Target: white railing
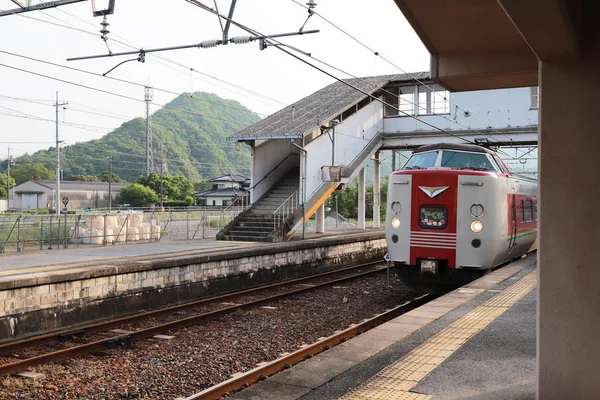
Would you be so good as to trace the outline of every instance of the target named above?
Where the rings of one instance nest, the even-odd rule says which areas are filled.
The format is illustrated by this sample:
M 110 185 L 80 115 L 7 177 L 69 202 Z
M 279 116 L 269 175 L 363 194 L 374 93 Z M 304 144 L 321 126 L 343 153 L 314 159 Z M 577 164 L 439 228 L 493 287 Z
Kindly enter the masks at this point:
M 288 197 L 273 213 L 273 230 L 276 231 L 297 209 L 299 205 L 299 195 L 298 191 L 296 191 Z

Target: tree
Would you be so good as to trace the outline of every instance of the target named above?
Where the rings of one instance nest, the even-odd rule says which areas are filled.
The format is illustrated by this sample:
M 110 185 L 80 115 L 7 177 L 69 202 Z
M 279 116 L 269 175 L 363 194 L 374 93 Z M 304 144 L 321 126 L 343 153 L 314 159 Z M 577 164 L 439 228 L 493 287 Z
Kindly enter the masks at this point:
M 150 188 L 145 186 L 138 183 L 134 183 L 126 187 L 121 188 L 120 192 L 121 200 L 125 203 L 130 204 L 135 207 L 146 207 L 153 203 L 158 202 L 158 196 L 156 192 Z
M 164 199 L 175 200 L 184 200 L 187 196 L 191 196 L 194 191 L 194 186 L 188 179 L 183 176 L 163 176 L 162 180 L 163 194 Z M 140 176 L 135 182 L 145 186 L 153 189 L 156 193 L 160 193 L 161 183 L 161 178 L 159 174 L 153 172 L 147 176 Z
M 104 171 L 106 172 L 103 172 L 99 175 L 96 177 L 102 182 L 109 182 L 109 172 Z M 124 180 L 116 174 L 112 173 L 110 178 L 111 182 L 116 183 L 122 183 L 126 181 Z
M 44 165 L 37 163 L 33 164 L 18 164 L 14 165 L 11 169 L 11 175 L 15 180 L 16 184 L 19 185 L 30 180 L 34 179 L 34 177 L 38 177 L 42 180 L 51 180 L 56 179 L 55 173 L 53 171 L 49 171 Z
M 74 181 L 93 182 L 100 182 L 99 178 L 93 175 L 72 175 L 66 180 L 70 181 Z
M 0 198 L 7 198 L 7 178 L 8 178 L 7 174 L 0 173 Z M 11 188 L 15 186 L 15 181 L 13 177 L 11 175 L 10 182 L 10 186 Z

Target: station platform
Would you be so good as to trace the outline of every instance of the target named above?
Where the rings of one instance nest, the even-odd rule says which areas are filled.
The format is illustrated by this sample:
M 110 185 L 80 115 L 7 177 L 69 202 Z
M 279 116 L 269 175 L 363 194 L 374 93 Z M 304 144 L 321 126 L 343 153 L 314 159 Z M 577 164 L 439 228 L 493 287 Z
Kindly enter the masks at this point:
M 138 313 L 140 309 L 150 310 L 201 298 L 215 296 L 281 281 L 329 271 L 345 265 L 382 261 L 386 250 L 384 229 L 339 229 L 322 234 L 310 233 L 304 239 L 278 243 L 262 243 L 207 240 L 136 244 L 125 244 L 42 251 L 0 256 L 0 342 L 29 337 L 44 332 L 52 332 L 72 327 Z
M 48 272 L 79 267 L 87 267 L 96 265 L 113 264 L 168 257 L 207 254 L 216 254 L 233 250 L 269 246 L 277 243 L 218 241 L 214 239 L 205 239 L 127 244 L 100 246 L 81 245 L 77 248 L 73 245 L 66 249 L 58 249 L 6 254 L 0 254 L 0 277 L 42 272 Z M 365 230 L 354 228 L 335 228 L 321 234 L 306 232 L 306 239 L 317 240 L 326 238 L 364 233 Z M 297 232 L 289 241 L 298 241 L 302 239 L 301 234 Z M 373 231 L 372 228 L 365 231 Z
M 276 375 L 233 395 L 230 400 L 327 400 L 331 399 L 350 400 L 453 400 L 484 399 L 489 400 L 536 399 L 536 290 L 537 280 L 536 255 L 532 254 L 460 288 Z

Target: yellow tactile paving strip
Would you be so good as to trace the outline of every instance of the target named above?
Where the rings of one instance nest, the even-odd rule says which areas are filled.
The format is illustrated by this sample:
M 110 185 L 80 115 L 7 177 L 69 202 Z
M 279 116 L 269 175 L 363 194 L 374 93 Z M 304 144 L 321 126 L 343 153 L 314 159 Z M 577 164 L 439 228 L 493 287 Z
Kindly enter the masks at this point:
M 537 272 L 533 271 L 515 283 L 442 330 L 399 360 L 385 368 L 353 391 L 342 396 L 338 400 L 429 400 L 432 396 L 411 392 L 410 390 L 465 343 L 528 293 L 536 286 L 537 278 Z

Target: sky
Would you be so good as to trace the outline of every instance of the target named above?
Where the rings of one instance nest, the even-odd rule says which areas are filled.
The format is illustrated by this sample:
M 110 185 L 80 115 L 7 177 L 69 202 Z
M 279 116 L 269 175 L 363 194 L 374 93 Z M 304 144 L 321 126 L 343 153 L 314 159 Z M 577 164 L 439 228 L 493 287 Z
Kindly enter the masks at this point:
M 15 156 L 53 147 L 56 136 L 54 101 L 58 90 L 60 102 L 68 102 L 59 113 L 59 136 L 67 145 L 99 138 L 130 119 L 145 116 L 144 85 L 148 83 L 155 88 L 151 111 L 155 111 L 182 92 L 205 91 L 236 101 L 265 117 L 331 83 L 335 80 L 273 47 L 260 51 L 257 43 L 179 50 L 146 55 L 146 63 L 126 62 L 104 77 L 42 63 L 31 59 L 41 60 L 102 75 L 121 62 L 136 57 L 129 56 L 67 62 L 67 58 L 107 53 L 107 47 L 100 37 L 102 17 L 92 17 L 92 2 L 87 1 L 58 8 L 0 17 L 0 37 L 4 38 L 0 47 L 0 159 L 6 159 L 9 150 Z M 336 0 L 318 0 L 315 11 L 396 65 L 391 65 L 316 15 L 309 19 L 304 30 L 319 29 L 320 33 L 279 39 L 284 43 L 298 48 L 350 75 L 310 60 L 340 78 L 402 73 L 397 67 L 407 72 L 428 71 L 429 54 L 392 0 L 371 0 L 367 2 Z M 183 0 L 116 0 L 115 14 L 108 16 L 109 27 L 108 44 L 113 52 L 185 45 L 222 37 L 217 17 Z M 308 16 L 307 10 L 292 0 L 238 0 L 233 19 L 266 35 L 298 31 Z M 226 14 L 232 0 L 215 0 L 220 12 Z M 16 8 L 11 0 L 0 0 L 0 10 Z M 239 28 L 232 26 L 228 36 L 248 35 Z M 213 8 L 214 0 L 200 0 Z M 115 93 L 129 98 L 119 97 L 102 91 Z M 107 1 L 97 0 L 99 7 Z M 137 83 L 131 84 L 111 78 Z M 48 76 L 34 75 L 25 71 Z

